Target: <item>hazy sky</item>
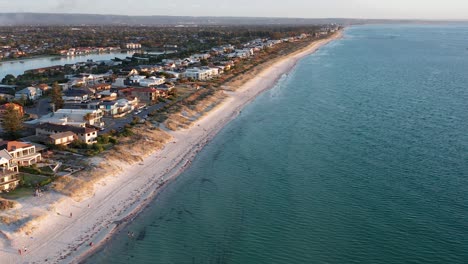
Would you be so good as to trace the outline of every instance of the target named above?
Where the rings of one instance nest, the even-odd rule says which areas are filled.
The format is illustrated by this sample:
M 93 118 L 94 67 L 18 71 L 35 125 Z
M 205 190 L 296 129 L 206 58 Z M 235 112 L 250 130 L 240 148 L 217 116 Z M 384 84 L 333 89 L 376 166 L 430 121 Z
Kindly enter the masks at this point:
M 246 16 L 269 17 L 284 17 L 323 18 L 327 17 L 364 18 L 411 18 L 434 19 L 468 19 L 468 0 L 228 0 L 125 0 L 4 0 L 0 0 L 0 12 L 38 12 L 71 13 L 114 14 L 131 15 L 168 15 L 191 16 Z

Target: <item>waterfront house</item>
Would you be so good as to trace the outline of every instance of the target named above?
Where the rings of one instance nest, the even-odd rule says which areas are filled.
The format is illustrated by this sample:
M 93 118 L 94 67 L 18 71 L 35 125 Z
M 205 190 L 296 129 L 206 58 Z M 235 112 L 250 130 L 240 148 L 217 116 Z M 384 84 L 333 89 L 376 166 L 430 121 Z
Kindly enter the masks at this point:
M 84 127 L 87 125 L 99 127 L 103 127 L 105 122 L 102 122 L 103 112 L 101 109 L 60 109 L 53 113 L 44 116 L 34 122 L 35 123 L 43 124 L 44 123 L 50 123 L 62 125 L 70 125 L 80 127 Z
M 49 123 L 45 123 L 37 126 L 36 129 L 36 136 L 49 136 L 66 133 L 70 136 L 69 132 L 73 133 L 76 137 L 87 144 L 91 144 L 96 142 L 97 134 L 97 129 L 89 127 L 78 127 L 67 125 L 60 125 Z M 63 139 L 63 135 L 58 136 Z M 69 137 L 66 139 L 68 140 L 71 138 Z
M 148 87 L 160 85 L 165 83 L 165 78 L 158 78 L 153 76 L 148 78 L 139 80 L 139 85 L 144 87 Z
M 71 143 L 78 138 L 76 134 L 70 131 L 65 131 L 67 132 L 63 132 L 55 134 L 49 135 L 48 138 L 47 143 L 49 143 L 55 145 L 67 145 Z
M 34 145 L 22 142 L 16 141 L 4 141 L 0 143 L 0 150 L 6 150 L 11 155 L 13 159 L 13 163 L 15 163 L 21 166 L 29 166 L 38 162 L 41 160 L 41 154 L 36 152 L 36 148 Z
M 133 96 L 137 97 L 139 101 L 145 103 L 149 103 L 147 104 L 153 103 L 157 101 L 160 95 L 160 90 L 158 90 L 154 88 L 134 88 L 130 90 L 130 94 Z
M 2 149 L 4 150 L 0 150 L 0 192 L 9 191 L 15 188 L 19 185 L 19 179 L 17 176 L 19 173 L 18 166 L 13 162 L 13 158 L 8 152 L 6 149 Z

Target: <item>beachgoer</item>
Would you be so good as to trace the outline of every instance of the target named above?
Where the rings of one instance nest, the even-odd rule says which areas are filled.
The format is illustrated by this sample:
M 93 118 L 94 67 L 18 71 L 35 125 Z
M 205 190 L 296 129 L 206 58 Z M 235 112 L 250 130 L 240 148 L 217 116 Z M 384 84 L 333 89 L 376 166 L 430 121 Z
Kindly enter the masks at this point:
M 70 218 L 72 218 L 72 212 L 70 212 Z
M 22 255 L 22 251 L 23 250 L 19 249 L 18 250 L 19 255 Z

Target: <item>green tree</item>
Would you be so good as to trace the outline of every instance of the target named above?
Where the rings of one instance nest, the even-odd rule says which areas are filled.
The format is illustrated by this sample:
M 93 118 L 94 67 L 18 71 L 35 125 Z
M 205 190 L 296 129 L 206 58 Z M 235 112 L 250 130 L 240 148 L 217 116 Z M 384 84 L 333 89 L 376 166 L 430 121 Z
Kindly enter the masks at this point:
M 21 113 L 17 110 L 16 110 L 14 105 L 13 104 L 9 104 L 6 108 L 6 110 L 3 115 L 2 124 L 2 126 L 7 135 L 13 139 L 15 139 L 19 137 L 20 133 L 20 131 L 23 127 L 22 122 L 22 118 Z
M 58 84 L 59 83 L 55 82 L 52 87 L 51 94 L 51 100 L 52 102 L 55 106 L 55 110 L 61 109 L 63 107 L 64 103 L 63 98 L 62 99 L 63 94 L 61 88 Z
M 16 80 L 15 76 L 11 74 L 7 74 L 2 80 L 1 83 L 4 84 L 14 84 L 15 80 Z

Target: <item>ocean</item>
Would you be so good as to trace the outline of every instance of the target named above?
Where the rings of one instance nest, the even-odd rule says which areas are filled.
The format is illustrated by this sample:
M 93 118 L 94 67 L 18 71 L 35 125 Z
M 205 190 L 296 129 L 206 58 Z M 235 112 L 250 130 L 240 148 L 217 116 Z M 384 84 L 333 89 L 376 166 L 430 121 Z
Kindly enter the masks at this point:
M 343 39 L 334 42 L 305 58 L 273 88 L 265 92 L 250 104 L 209 143 L 185 172 L 166 188 L 150 206 L 100 251 L 85 263 L 410 263 L 468 263 L 468 25 L 457 25 L 367 25 L 347 28 Z

